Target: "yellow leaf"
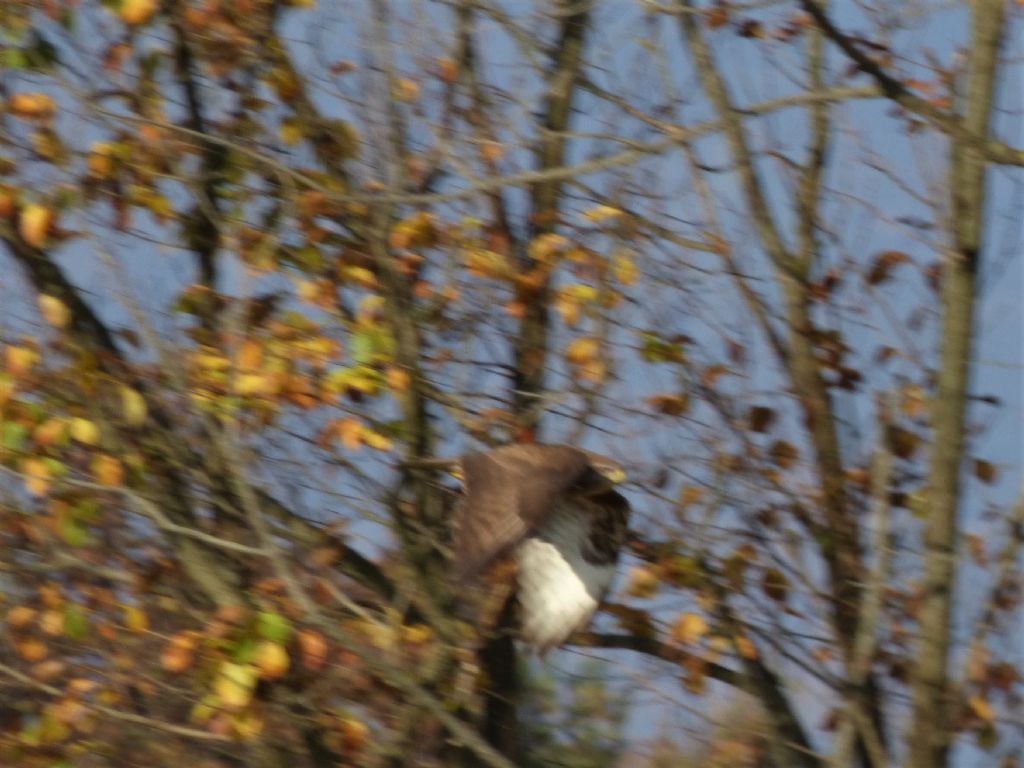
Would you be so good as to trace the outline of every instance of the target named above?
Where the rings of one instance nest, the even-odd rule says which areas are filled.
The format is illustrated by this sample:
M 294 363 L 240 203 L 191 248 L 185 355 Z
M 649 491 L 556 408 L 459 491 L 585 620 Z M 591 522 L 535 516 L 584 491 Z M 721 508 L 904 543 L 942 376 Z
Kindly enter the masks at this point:
M 236 710 L 244 708 L 251 700 L 258 677 L 257 668 L 250 664 L 238 664 L 230 662 L 225 662 L 221 665 L 219 673 L 213 684 L 213 690 L 223 706 L 229 709 Z
M 588 221 L 596 223 L 621 216 L 623 212 L 619 209 L 606 205 L 597 205 L 583 212 L 583 218 Z
M 259 736 L 263 729 L 265 721 L 263 717 L 256 713 L 251 711 L 247 711 L 232 716 L 231 723 L 232 729 L 239 738 L 246 741 L 251 741 L 255 739 Z
M 5 348 L 4 353 L 5 368 L 12 376 L 19 377 L 30 371 L 34 364 L 38 361 L 39 357 L 38 353 L 31 348 L 11 345 Z
M 70 311 L 66 305 L 57 297 L 41 294 L 37 300 L 40 312 L 44 319 L 53 326 L 59 328 L 63 328 L 67 326 L 70 320 Z
M 80 417 L 75 417 L 70 420 L 69 429 L 71 437 L 78 442 L 88 445 L 95 445 L 99 442 L 100 436 L 100 429 L 94 422 Z
M 87 161 L 87 168 L 89 177 L 94 180 L 102 180 L 110 177 L 114 169 L 114 145 L 106 142 L 97 142 L 92 145 Z
M 631 596 L 643 599 L 652 597 L 657 591 L 659 580 L 657 576 L 652 569 L 646 566 L 635 566 L 630 570 L 625 589 L 625 592 Z
M 699 614 L 692 612 L 685 612 L 678 617 L 671 630 L 672 637 L 677 641 L 684 644 L 693 644 L 699 641 L 708 631 L 708 625 L 704 617 Z
M 370 269 L 363 267 L 351 265 L 344 265 L 339 271 L 341 277 L 344 281 L 352 283 L 361 287 L 373 290 L 378 287 L 378 282 L 375 275 Z
M 26 458 L 20 464 L 20 471 L 25 477 L 26 488 L 30 494 L 40 497 L 46 494 L 49 489 L 51 473 L 48 464 L 39 458 Z
M 130 25 L 135 25 L 142 24 L 149 20 L 155 13 L 158 7 L 158 0 L 122 0 L 117 14 L 123 22 Z
M 398 100 L 408 102 L 412 101 L 418 98 L 420 93 L 420 86 L 414 81 L 407 78 L 402 78 L 397 81 L 394 86 L 393 93 L 394 97 Z
M 990 703 L 984 698 L 979 695 L 974 695 L 968 698 L 968 706 L 974 715 L 986 723 L 992 723 L 995 718 L 995 713 Z
M 573 340 L 566 348 L 565 353 L 566 359 L 575 365 L 585 365 L 591 362 L 596 358 L 600 348 L 599 341 L 593 337 L 581 337 Z
M 495 251 L 483 248 L 475 248 L 463 252 L 463 262 L 469 273 L 479 277 L 504 279 L 510 277 L 513 272 L 506 258 L 501 254 Z
M 30 203 L 23 207 L 18 222 L 18 232 L 22 239 L 32 247 L 39 248 L 43 246 L 54 220 L 54 211 L 38 203 Z
M 631 285 L 635 283 L 639 276 L 639 270 L 631 253 L 618 253 L 614 255 L 612 267 L 614 276 L 616 280 L 623 285 Z
M 91 464 L 91 468 L 93 476 L 100 484 L 112 486 L 118 486 L 122 484 L 124 479 L 124 468 L 121 462 L 115 457 L 105 454 L 95 456 Z
M 529 255 L 534 260 L 543 263 L 551 263 L 569 247 L 570 243 L 564 236 L 552 233 L 546 233 L 539 236 L 532 241 L 529 246 Z
M 573 327 L 578 323 L 581 310 L 581 306 L 579 302 L 573 298 L 561 292 L 554 301 L 554 307 L 561 317 L 563 322 L 569 327 Z
M 293 146 L 301 141 L 304 135 L 303 127 L 299 121 L 289 118 L 285 118 L 281 123 L 278 130 L 279 137 L 284 145 Z
M 260 374 L 248 373 L 237 376 L 235 380 L 235 392 L 240 395 L 247 396 L 269 395 L 275 391 L 275 378 L 267 374 Z
M 42 614 L 39 620 L 40 629 L 47 635 L 56 636 L 63 634 L 64 628 L 64 612 L 56 609 L 49 609 Z
M 133 426 L 140 426 L 145 422 L 147 413 L 147 407 L 143 396 L 133 388 L 122 385 L 120 391 L 122 406 L 122 412 L 127 422 Z
M 261 678 L 271 680 L 281 677 L 288 670 L 290 662 L 286 649 L 280 643 L 264 640 L 259 643 L 253 655 L 252 661 L 258 669 Z
M 127 628 L 134 632 L 141 633 L 148 629 L 149 623 L 147 614 L 142 610 L 135 606 L 128 605 L 123 607 L 124 623 Z
M 371 448 L 382 451 L 390 451 L 393 447 L 393 442 L 387 437 L 381 434 L 371 430 L 365 430 L 362 435 L 362 439 L 365 444 Z
M 52 116 L 56 110 L 56 104 L 50 96 L 39 92 L 24 92 L 11 95 L 8 100 L 8 108 L 11 113 L 23 118 L 39 118 Z

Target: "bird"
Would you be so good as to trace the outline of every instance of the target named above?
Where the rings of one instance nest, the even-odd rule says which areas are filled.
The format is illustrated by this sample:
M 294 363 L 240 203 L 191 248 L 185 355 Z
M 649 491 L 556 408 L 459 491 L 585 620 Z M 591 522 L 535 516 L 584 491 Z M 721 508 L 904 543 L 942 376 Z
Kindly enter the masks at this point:
M 587 626 L 610 589 L 627 532 L 630 504 L 614 487 L 627 478 L 621 466 L 611 458 L 565 444 L 515 443 L 447 460 L 449 472 L 462 482 L 463 495 L 454 508 L 451 552 L 453 580 L 461 586 L 485 573 L 496 561 L 510 559 L 515 562 L 515 599 L 519 639 L 542 655 L 565 642 L 575 632 Z

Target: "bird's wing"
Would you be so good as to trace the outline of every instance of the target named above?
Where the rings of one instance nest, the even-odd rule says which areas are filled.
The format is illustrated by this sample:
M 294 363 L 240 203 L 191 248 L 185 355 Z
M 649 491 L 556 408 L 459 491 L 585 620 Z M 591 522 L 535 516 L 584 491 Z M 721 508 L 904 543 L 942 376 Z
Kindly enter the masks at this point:
M 462 580 L 478 572 L 519 542 L 536 528 L 553 509 L 557 501 L 580 480 L 589 467 L 589 459 L 582 451 L 566 445 L 514 444 L 462 457 L 462 469 L 465 494 L 456 514 L 453 548 L 456 578 Z

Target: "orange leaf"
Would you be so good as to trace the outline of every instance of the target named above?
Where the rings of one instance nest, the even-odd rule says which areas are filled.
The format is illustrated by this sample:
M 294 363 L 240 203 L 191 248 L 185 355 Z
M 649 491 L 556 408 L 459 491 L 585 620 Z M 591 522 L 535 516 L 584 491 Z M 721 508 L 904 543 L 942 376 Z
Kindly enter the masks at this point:
M 253 662 L 258 669 L 261 678 L 271 680 L 279 678 L 287 672 L 290 662 L 286 649 L 281 644 L 267 640 L 259 643 L 253 655 Z
M 159 5 L 158 0 L 121 0 L 120 6 L 118 10 L 118 16 L 125 23 L 131 25 L 143 24 L 151 18 L 157 10 Z
M 325 664 L 327 653 L 327 644 L 322 634 L 313 630 L 304 629 L 298 631 L 296 638 L 299 648 L 303 665 L 313 671 L 319 670 Z
M 121 462 L 115 457 L 105 454 L 100 454 L 95 457 L 91 464 L 91 468 L 93 476 L 100 484 L 112 486 L 118 486 L 122 484 L 124 479 L 124 468 Z
M 40 640 L 36 638 L 28 638 L 23 640 L 14 642 L 15 648 L 18 654 L 27 661 L 32 662 L 40 661 L 48 655 L 48 650 L 46 645 Z
M 26 458 L 20 462 L 19 469 L 25 477 L 25 483 L 27 491 L 34 496 L 41 497 L 49 491 L 51 471 L 48 464 L 39 458 Z
M 365 430 L 364 426 L 356 419 L 352 417 L 346 417 L 339 420 L 336 424 L 337 434 L 342 443 L 343 447 L 349 450 L 358 450 L 362 443 L 362 437 Z
M 8 108 L 11 113 L 23 118 L 42 118 L 52 116 L 56 110 L 56 104 L 50 96 L 39 92 L 24 92 L 11 95 L 8 101 Z
M 9 626 L 13 628 L 22 628 L 28 625 L 35 617 L 37 611 L 30 607 L 22 605 L 18 605 L 11 608 L 6 615 L 6 620 Z

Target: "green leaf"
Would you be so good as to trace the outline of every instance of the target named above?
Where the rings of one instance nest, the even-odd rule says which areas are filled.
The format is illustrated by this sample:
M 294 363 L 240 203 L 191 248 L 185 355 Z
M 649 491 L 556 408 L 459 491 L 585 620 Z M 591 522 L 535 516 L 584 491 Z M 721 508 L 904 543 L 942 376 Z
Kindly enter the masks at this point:
M 277 613 L 265 611 L 261 611 L 257 616 L 256 625 L 257 634 L 264 639 L 283 644 L 287 644 L 292 632 L 292 625 L 285 617 Z
M 0 428 L 0 442 L 5 450 L 14 451 L 21 451 L 24 445 L 27 434 L 27 429 L 21 424 L 17 422 L 5 421 Z
M 89 627 L 88 619 L 79 607 L 73 603 L 69 603 L 65 605 L 64 616 L 64 631 L 67 636 L 73 639 L 80 639 L 87 634 Z
M 88 543 L 90 537 L 82 522 L 72 515 L 68 514 L 61 519 L 58 531 L 61 538 L 69 545 L 73 547 L 79 547 Z

